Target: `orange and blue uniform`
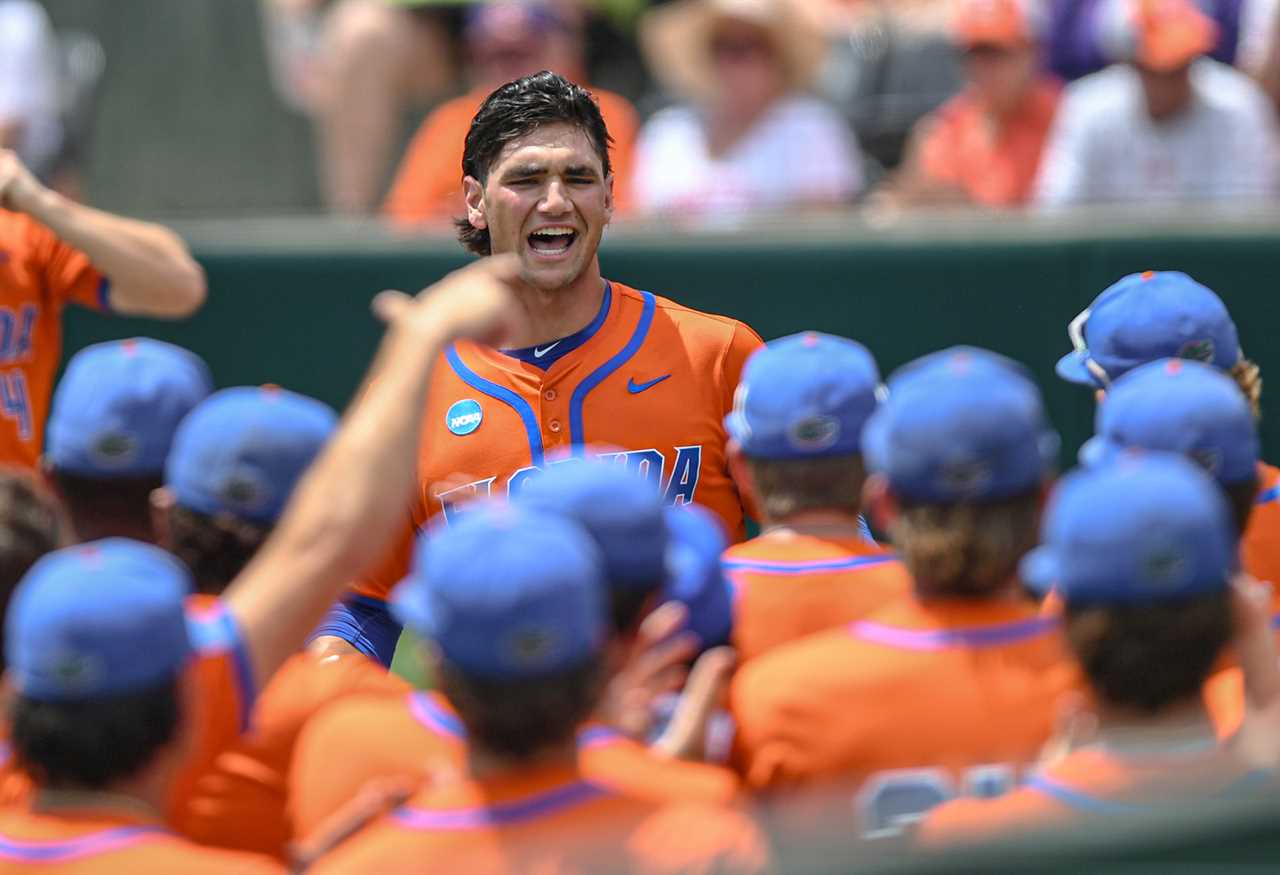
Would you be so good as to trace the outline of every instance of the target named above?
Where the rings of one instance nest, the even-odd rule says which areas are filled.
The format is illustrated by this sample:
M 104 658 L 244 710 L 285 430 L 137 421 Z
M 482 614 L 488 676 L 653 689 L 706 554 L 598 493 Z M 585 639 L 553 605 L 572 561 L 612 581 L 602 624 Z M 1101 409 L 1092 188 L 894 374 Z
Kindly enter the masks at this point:
M 1256 579 L 1280 585 L 1280 469 L 1264 463 L 1258 463 L 1259 490 L 1251 515 L 1241 541 L 1241 559 L 1244 570 Z M 1276 608 L 1278 625 L 1280 625 L 1280 592 Z
M 1035 606 L 1011 601 L 918 600 L 910 596 L 861 621 L 784 646 L 743 667 L 731 688 L 731 709 L 738 725 L 734 756 L 749 789 L 786 790 L 828 785 L 856 788 L 858 828 L 863 836 L 887 836 L 970 783 L 992 793 L 1013 786 L 1019 768 L 1033 761 L 1052 732 L 1057 698 L 1076 683 L 1056 621 L 1038 616 Z
M 53 384 L 62 351 L 61 311 L 69 303 L 103 311 L 109 307 L 109 284 L 83 253 L 67 245 L 46 227 L 26 215 L 0 210 L 0 464 L 34 470 L 40 457 Z
M 1202 750 L 1173 753 L 1146 752 L 1127 756 L 1097 744 L 1074 752 L 1057 762 L 1036 770 L 1021 787 L 1001 797 L 986 799 L 965 798 L 952 800 L 933 810 L 918 827 L 915 840 L 921 846 L 939 846 L 983 841 L 1067 823 L 1083 817 L 1123 817 L 1154 813 L 1161 804 L 1196 801 L 1201 807 L 1206 801 L 1238 799 L 1269 786 L 1263 775 L 1251 771 L 1209 741 Z
M 284 868 L 270 860 L 252 855 L 202 847 L 175 835 L 158 822 L 140 817 L 82 809 L 39 813 L 20 805 L 0 809 L 0 874 L 37 871 L 54 875 L 69 873 L 86 875 L 127 872 L 137 875 L 167 875 L 172 872 L 187 875 L 219 875 L 230 872 L 257 875 L 285 872 Z
M 548 767 L 490 779 L 445 781 L 426 788 L 406 804 L 346 842 L 308 871 L 323 875 L 354 872 L 501 875 L 531 872 L 559 875 L 598 870 L 603 863 L 653 874 L 712 871 L 751 873 L 766 869 L 769 854 L 757 829 L 738 812 L 691 803 L 666 805 L 642 801 L 620 794 L 571 767 Z
M 862 537 L 830 539 L 809 535 L 784 533 L 767 534 L 727 549 L 722 563 L 733 594 L 733 643 L 741 664 L 791 641 L 864 618 L 910 592 L 911 577 L 896 556 Z
M 248 733 L 217 755 L 198 776 L 173 824 L 182 834 L 204 845 L 232 848 L 284 859 L 291 832 L 286 811 L 289 770 L 296 742 L 308 720 L 338 699 L 350 695 L 374 694 L 403 695 L 410 685 L 360 655 L 322 661 L 309 653 L 299 653 L 286 663 L 265 687 L 255 707 Z
M 448 521 L 468 499 L 511 496 L 558 455 L 582 456 L 587 445 L 619 447 L 615 460 L 655 480 L 668 504 L 698 502 L 718 515 L 735 541 L 745 536 L 743 501 L 727 467 L 725 422 L 745 359 L 762 343 L 758 335 L 739 321 L 690 310 L 666 299 L 613 282 L 606 282 L 599 312 L 591 324 L 572 337 L 531 350 L 504 352 L 467 341 L 452 345 L 436 369 L 428 395 L 418 468 L 419 490 L 410 522 L 419 530 L 440 513 Z M 378 569 L 354 586 L 354 595 L 316 633 L 344 638 L 364 652 L 388 664 L 400 629 L 386 611 L 385 598 L 407 571 L 413 533 L 408 527 L 398 547 Z
M 309 723 L 299 741 L 290 781 L 290 812 L 295 836 L 306 837 L 347 802 L 369 781 L 384 777 L 406 777 L 416 782 L 428 782 L 434 767 L 443 761 L 461 769 L 466 763 L 466 728 L 442 695 L 426 691 L 393 697 L 352 697 L 332 706 Z M 684 802 L 727 803 L 737 795 L 739 784 L 732 772 L 712 765 L 661 758 L 630 739 L 602 725 L 594 724 L 583 727 L 578 734 L 579 765 L 586 777 L 617 788 L 631 796 L 657 802 Z M 376 732 L 377 744 L 367 743 Z

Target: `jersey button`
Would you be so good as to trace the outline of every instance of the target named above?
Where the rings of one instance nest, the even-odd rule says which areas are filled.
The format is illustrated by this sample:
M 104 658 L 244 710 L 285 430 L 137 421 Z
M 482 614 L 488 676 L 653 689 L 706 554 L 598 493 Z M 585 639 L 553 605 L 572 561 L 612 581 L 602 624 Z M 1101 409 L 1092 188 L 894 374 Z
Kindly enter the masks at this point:
M 551 420 L 548 424 L 548 428 L 552 433 L 556 433 L 558 434 L 561 430 L 561 423 L 557 420 Z
M 555 401 L 558 396 L 557 392 L 554 388 L 550 388 L 544 391 L 543 397 L 546 401 L 551 402 Z

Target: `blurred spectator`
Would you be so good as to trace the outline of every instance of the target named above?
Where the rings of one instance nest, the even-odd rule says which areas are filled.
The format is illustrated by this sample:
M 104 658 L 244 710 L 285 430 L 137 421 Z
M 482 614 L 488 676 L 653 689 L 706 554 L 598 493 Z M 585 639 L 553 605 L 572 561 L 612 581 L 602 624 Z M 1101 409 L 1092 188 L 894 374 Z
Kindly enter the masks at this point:
M 1044 146 L 1062 91 L 1057 80 L 1041 72 L 1038 42 L 1039 29 L 1032 0 L 962 0 L 955 23 L 955 38 L 965 53 L 968 88 L 918 124 L 908 156 L 891 188 L 893 198 L 905 204 L 970 202 L 995 207 L 1021 206 L 1030 198 Z
M 730 213 L 755 208 L 780 208 L 849 201 L 863 186 L 860 149 L 846 124 L 830 106 L 802 92 L 812 84 L 825 55 L 823 38 L 784 0 L 681 0 L 651 12 L 641 24 L 642 45 L 654 74 L 686 102 L 658 112 L 643 127 L 637 147 L 634 189 L 638 210 L 690 214 Z
M 1151 202 L 1181 200 L 1263 199 L 1276 193 L 1278 142 L 1274 113 L 1263 92 L 1245 74 L 1200 55 L 1215 45 L 1219 28 L 1189 0 L 1135 0 L 1136 55 L 1132 63 L 1115 66 L 1074 83 L 1067 90 L 1048 144 L 1037 184 L 1037 201 L 1047 207 L 1100 202 Z
M 546 68 L 576 81 L 584 80 L 583 12 L 577 4 L 544 0 L 502 1 L 479 6 L 469 14 L 465 27 L 465 41 L 472 91 L 439 107 L 422 124 L 402 160 L 382 211 L 396 222 L 407 223 L 453 219 L 464 212 L 461 171 L 465 140 L 473 117 L 485 99 L 498 86 Z M 613 142 L 611 153 L 616 209 L 626 210 L 634 144 L 638 122 L 635 111 L 626 99 L 605 90 L 593 89 Z
M 41 5 L 33 0 L 0 0 L 0 147 L 15 150 L 24 163 L 39 177 L 47 179 L 61 144 L 62 134 L 59 113 L 57 44 L 49 21 Z
M 449 3 L 413 0 L 262 0 L 271 63 L 277 89 L 286 103 L 309 114 L 316 126 L 320 162 L 319 173 L 324 202 L 331 211 L 360 214 L 372 210 L 384 184 L 391 156 L 401 141 L 405 111 L 430 104 L 451 88 L 455 79 L 455 65 L 448 17 L 462 0 Z

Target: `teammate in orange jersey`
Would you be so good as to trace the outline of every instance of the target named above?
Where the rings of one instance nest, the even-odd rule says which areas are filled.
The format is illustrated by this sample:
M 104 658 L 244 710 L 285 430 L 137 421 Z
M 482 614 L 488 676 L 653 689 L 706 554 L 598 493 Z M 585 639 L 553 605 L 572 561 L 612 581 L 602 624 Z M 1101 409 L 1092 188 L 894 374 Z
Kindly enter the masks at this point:
M 1130 456 L 1065 478 L 1045 516 L 1042 545 L 1023 562 L 1022 580 L 1044 592 L 1053 586 L 1063 599 L 1066 638 L 1091 690 L 1097 729 L 1060 759 L 1036 770 L 1022 787 L 997 800 L 958 800 L 935 810 L 923 824 L 918 839 L 925 844 L 978 840 L 1079 817 L 1151 814 L 1162 805 L 1195 803 L 1198 810 L 1256 789 L 1250 766 L 1219 744 L 1199 691 L 1228 646 L 1250 637 L 1270 646 L 1272 666 L 1276 651 L 1266 624 L 1265 599 L 1253 610 L 1246 584 L 1231 586 L 1238 563 L 1236 529 L 1227 503 L 1210 479 L 1184 458 L 1159 452 Z
M 190 582 L 179 563 L 159 549 L 121 538 L 56 551 L 37 562 L 15 592 L 7 617 L 6 672 L 14 694 L 9 716 L 14 759 L 36 784 L 28 804 L 9 806 L 0 811 L 0 871 L 103 872 L 273 872 L 278 867 L 253 857 L 200 848 L 171 834 L 163 824 L 170 788 L 186 757 L 197 693 L 182 678 L 197 649 L 188 632 L 185 604 Z
M 165 486 L 154 495 L 159 543 L 183 561 L 192 572 L 200 600 L 215 600 L 252 559 L 271 532 L 295 486 L 326 443 L 337 421 L 333 411 L 319 401 L 274 387 L 239 387 L 216 392 L 182 421 L 166 464 Z M 294 742 L 306 719 L 339 696 L 370 691 L 406 692 L 409 686 L 378 665 L 358 655 L 324 662 L 303 651 L 290 658 L 268 683 L 254 707 L 248 734 L 210 763 L 192 781 L 173 822 L 183 834 L 204 844 L 256 852 L 284 859 L 290 835 L 285 815 L 285 791 Z
M 1221 299 L 1212 291 L 1181 272 L 1149 271 L 1127 276 L 1103 292 L 1068 328 L 1075 349 L 1058 361 L 1057 374 L 1067 380 L 1092 387 L 1101 394 L 1109 390 L 1113 381 L 1139 365 L 1164 358 L 1182 358 L 1203 362 L 1231 375 L 1250 404 L 1255 417 L 1260 417 L 1261 376 L 1257 365 L 1245 357 L 1240 347 L 1236 327 Z M 1257 579 L 1280 583 L 1280 469 L 1260 462 L 1257 468 L 1258 487 L 1242 542 L 1244 569 Z
M 73 356 L 55 390 L 48 422 L 46 448 L 42 462 L 43 472 L 65 508 L 75 541 L 90 541 L 108 537 L 123 537 L 150 542 L 155 541 L 149 495 L 162 483 L 165 462 L 180 422 L 213 388 L 208 366 L 196 355 L 180 347 L 145 337 L 90 345 Z
M 173 318 L 187 317 L 201 306 L 205 295 L 204 275 L 179 238 L 161 226 L 118 217 L 70 202 L 41 185 L 10 150 L 0 150 L 0 464 L 33 469 L 42 451 L 44 428 L 53 382 L 61 354 L 61 311 L 68 303 L 128 315 Z
M 519 507 L 489 502 L 470 510 L 457 524 L 425 536 L 410 577 L 395 591 L 394 606 L 401 618 L 436 646 L 436 675 L 469 738 L 463 767 L 440 759 L 433 780 L 407 803 L 339 847 L 310 871 L 318 873 L 355 872 L 479 873 L 580 872 L 590 867 L 628 865 L 650 872 L 759 871 L 767 861 L 761 839 L 749 823 L 728 810 L 696 804 L 666 806 L 638 799 L 584 772 L 576 732 L 597 706 L 604 677 L 609 624 L 603 564 L 592 538 L 567 518 L 538 515 Z
M 1019 766 L 1032 761 L 1052 730 L 1058 696 L 1073 683 L 1055 620 L 1042 618 L 1017 581 L 1018 561 L 1035 545 L 1040 505 L 1059 443 L 1045 419 L 1038 390 L 1016 364 L 981 350 L 960 348 L 933 354 L 895 374 L 888 399 L 867 424 L 861 445 L 873 477 L 868 486 L 873 511 L 883 520 L 913 577 L 915 590 L 859 622 L 786 645 L 746 665 L 734 680 L 730 705 L 738 723 L 737 758 L 749 787 L 778 790 L 828 784 L 853 794 L 857 837 L 892 838 L 929 808 L 959 792 L 991 794 L 1012 786 Z
M 723 561 L 734 591 L 733 645 L 744 663 L 783 643 L 856 620 L 909 592 L 910 578 L 900 561 L 865 537 L 860 512 L 865 475 L 860 442 L 865 422 L 876 409 L 881 376 L 869 352 L 858 343 L 830 335 L 808 332 L 771 342 L 750 357 L 738 389 L 736 407 L 725 422 L 732 439 L 730 454 L 737 477 L 761 509 L 764 528 L 760 537 L 728 549 Z
M 493 93 L 475 116 L 468 134 L 463 165 L 467 215 L 458 236 L 477 255 L 513 253 L 520 259 L 520 276 L 513 316 L 517 326 L 509 346 L 501 349 L 470 342 L 450 345 L 437 372 L 426 409 L 416 500 L 406 513 L 419 528 L 442 510 L 447 519 L 460 501 L 482 495 L 515 494 L 559 450 L 580 457 L 588 443 L 621 447 L 626 464 L 653 477 L 668 504 L 698 502 L 716 512 L 736 539 L 744 535 L 742 500 L 728 470 L 723 423 L 745 359 L 761 343 L 757 335 L 739 321 L 692 311 L 670 301 L 602 278 L 597 257 L 600 239 L 614 212 L 607 130 L 589 93 L 556 75 L 544 72 L 507 84 Z M 323 625 L 316 646 L 323 652 L 357 649 L 389 663 L 400 629 L 387 610 L 385 596 L 406 569 L 414 531 L 407 524 L 398 549 L 378 570 L 360 579 L 351 598 Z
M 538 517 L 566 516 L 582 528 L 600 552 L 611 620 L 603 670 L 609 689 L 591 723 L 579 729 L 580 764 L 586 776 L 605 781 L 632 794 L 660 801 L 729 801 L 739 786 L 733 773 L 710 765 L 658 758 L 632 738 L 646 738 L 654 731 L 653 701 L 662 693 L 679 686 L 685 662 L 723 631 L 724 624 L 709 621 L 717 613 L 696 602 L 684 609 L 689 627 L 641 656 L 653 666 L 645 672 L 656 680 L 669 673 L 674 684 L 646 686 L 632 681 L 637 651 L 645 647 L 641 627 L 658 602 L 665 579 L 678 580 L 688 567 L 713 567 L 724 544 L 712 542 L 710 554 L 681 517 L 691 510 L 662 507 L 658 492 L 648 480 L 618 465 L 573 461 L 554 465 L 515 502 Z M 429 780 L 433 761 L 443 758 L 461 765 L 467 752 L 467 730 L 444 692 L 346 699 L 311 720 L 300 739 L 292 773 L 290 808 L 296 835 L 309 836 L 372 779 L 406 777 L 417 783 Z M 538 688 L 509 690 L 507 705 L 515 716 L 537 710 Z M 709 638 L 705 641 L 684 640 L 695 630 Z

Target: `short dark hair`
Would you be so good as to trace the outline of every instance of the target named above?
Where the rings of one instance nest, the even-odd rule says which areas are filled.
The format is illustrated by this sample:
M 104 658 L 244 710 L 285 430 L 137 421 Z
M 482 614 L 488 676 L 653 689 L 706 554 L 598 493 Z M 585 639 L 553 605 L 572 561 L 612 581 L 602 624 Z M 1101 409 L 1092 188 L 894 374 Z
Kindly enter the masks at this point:
M 37 701 L 18 695 L 11 704 L 11 742 L 18 765 L 42 788 L 99 790 L 140 773 L 155 757 L 159 751 L 175 738 L 181 718 L 176 679 L 146 690 L 106 699 L 70 703 Z
M 467 729 L 470 741 L 486 751 L 509 759 L 522 760 L 570 738 L 595 708 L 602 693 L 604 673 L 599 661 L 593 660 L 540 679 L 511 681 L 496 681 L 470 676 L 442 658 L 438 665 L 438 679 L 440 690 L 457 712 Z
M 861 454 L 853 454 L 811 459 L 780 460 L 746 459 L 764 514 L 769 519 L 784 519 L 797 513 L 813 510 L 837 510 L 856 515 L 861 510 L 862 490 L 867 476 Z
M 609 150 L 612 141 L 597 102 L 590 92 L 555 73 L 545 70 L 503 85 L 489 95 L 473 119 L 465 141 L 462 173 L 484 184 L 497 157 L 508 144 L 547 124 L 566 123 L 580 128 L 590 139 L 599 157 L 606 177 L 612 172 Z M 475 228 L 465 216 L 455 221 L 459 241 L 472 253 L 482 256 L 492 254 L 489 230 Z
M 609 610 L 615 634 L 627 635 L 635 632 L 646 615 L 647 610 L 660 586 L 656 584 L 651 588 L 645 589 L 633 587 L 611 587 L 609 594 Z
M 59 547 L 62 541 L 63 527 L 59 511 L 52 499 L 27 473 L 15 470 L 0 469 L 0 619 L 6 614 L 9 601 L 18 583 L 36 561 Z M 0 663 L 4 652 L 3 623 L 0 623 Z
M 1065 604 L 1064 609 L 1066 637 L 1094 692 L 1108 704 L 1135 709 L 1150 714 L 1198 695 L 1202 685 L 1215 667 L 1233 632 L 1230 593 L 1225 588 L 1220 592 L 1151 604 L 1095 606 Z
M 1237 533 L 1242 535 L 1247 528 L 1256 504 L 1260 482 L 1256 476 L 1240 483 L 1228 484 L 1222 487 L 1231 510 Z
M 220 595 L 256 554 L 271 532 L 272 527 L 259 526 L 226 514 L 208 515 L 175 504 L 168 512 L 168 542 L 165 547 L 185 563 L 194 578 L 196 591 L 203 594 Z
M 985 599 L 1015 578 L 1020 560 L 1037 544 L 1042 496 L 1038 488 L 1030 492 L 993 501 L 955 504 L 923 504 L 903 501 L 899 515 L 890 528 L 891 540 L 914 579 L 917 591 L 928 596 Z
M 154 541 L 150 501 L 152 492 L 163 484 L 162 472 L 137 476 L 110 478 L 89 477 L 53 469 L 49 475 L 62 500 L 74 530 L 82 540 L 113 536 L 129 537 L 140 540 Z

